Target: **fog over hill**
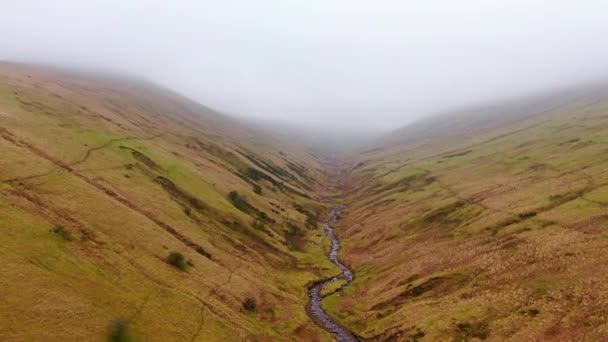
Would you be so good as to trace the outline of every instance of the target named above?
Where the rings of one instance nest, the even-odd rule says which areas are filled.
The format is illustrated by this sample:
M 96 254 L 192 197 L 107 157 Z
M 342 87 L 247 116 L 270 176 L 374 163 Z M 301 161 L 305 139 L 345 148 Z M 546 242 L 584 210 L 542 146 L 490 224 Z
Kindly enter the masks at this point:
M 255 2 L 238 0 L 217 2 L 188 0 L 178 2 L 131 0 L 89 1 L 65 0 L 46 2 L 26 0 L 4 4 L 0 19 L 0 60 L 7 60 L 121 71 L 141 75 L 225 113 L 252 118 L 283 121 L 295 126 L 313 124 L 361 130 L 390 130 L 424 116 L 483 101 L 531 93 L 604 77 L 607 73 L 608 49 L 598 40 L 608 34 L 608 23 L 605 19 L 606 5 L 596 1 L 470 1 L 448 2 L 437 0 L 414 2 L 390 1 L 311 1 L 291 3 L 275 0 Z

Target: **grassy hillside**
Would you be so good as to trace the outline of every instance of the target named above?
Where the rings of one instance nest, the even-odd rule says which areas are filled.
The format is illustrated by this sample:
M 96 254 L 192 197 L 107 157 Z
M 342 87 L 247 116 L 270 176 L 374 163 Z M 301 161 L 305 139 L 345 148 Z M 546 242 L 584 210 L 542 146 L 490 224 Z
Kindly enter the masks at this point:
M 169 91 L 140 80 L 4 63 L 0 65 L 0 266 L 0 340 L 104 340 L 117 335 L 137 341 L 206 341 L 331 340 L 331 336 L 314 325 L 306 315 L 307 284 L 338 273 L 325 257 L 330 246 L 319 223 L 330 210 L 322 199 L 336 194 L 328 184 L 344 182 L 342 200 L 349 205 L 336 224 L 344 261 L 355 271 L 355 282 L 343 293 L 333 293 L 324 301 L 325 308 L 364 340 L 608 340 L 608 249 L 608 88 L 597 85 L 483 107 L 421 121 L 343 159 L 342 176 L 300 146 L 293 145 L 267 127 L 251 128 Z M 323 291 L 331 294 L 340 282 Z
M 344 295 L 330 297 L 325 306 L 362 337 L 377 340 L 522 340 L 608 340 L 608 271 L 608 101 L 600 88 L 581 96 L 571 93 L 540 99 L 533 107 L 506 105 L 478 109 L 470 115 L 430 119 L 406 129 L 363 153 L 349 158 L 345 197 L 349 207 L 337 230 L 343 241 L 345 262 L 355 270 L 355 282 Z
M 122 334 L 125 326 L 127 334 L 137 340 L 179 341 L 240 340 L 288 340 L 293 337 L 312 341 L 329 337 L 306 317 L 307 283 L 336 272 L 323 255 L 328 246 L 317 223 L 328 210 L 316 200 L 326 177 L 318 161 L 304 150 L 272 137 L 256 135 L 236 122 L 173 93 L 141 81 L 74 73 L 6 63 L 0 65 L 0 156 L 0 266 L 0 340 L 103 340 L 111 334 Z

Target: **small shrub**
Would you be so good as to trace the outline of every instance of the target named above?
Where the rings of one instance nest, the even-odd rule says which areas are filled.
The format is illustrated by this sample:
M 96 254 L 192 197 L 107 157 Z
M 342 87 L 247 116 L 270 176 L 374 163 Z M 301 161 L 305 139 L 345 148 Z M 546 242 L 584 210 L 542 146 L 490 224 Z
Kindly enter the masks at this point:
M 58 225 L 51 231 L 61 237 L 63 240 L 67 241 L 71 241 L 74 239 L 72 235 L 65 227 L 61 225 Z
M 249 213 L 252 207 L 251 206 L 247 200 L 235 191 L 231 191 L 229 194 L 229 198 L 233 205 L 238 209 L 246 213 Z
M 286 232 L 286 234 L 290 236 L 294 236 L 301 235 L 301 231 L 299 227 L 296 225 L 290 222 L 287 222 L 287 225 L 289 229 Z
M 125 342 L 132 341 L 131 337 L 128 330 L 128 322 L 123 319 L 118 319 L 111 323 L 108 333 L 107 342 Z
M 243 303 L 243 307 L 246 311 L 250 312 L 255 311 L 255 310 L 257 306 L 255 299 L 251 298 L 247 298 Z
M 261 186 L 256 184 L 255 184 L 253 188 L 253 190 L 256 194 L 261 195 L 263 194 L 263 191 Z
M 188 266 L 186 262 L 185 258 L 181 253 L 177 252 L 171 252 L 167 258 L 167 262 L 171 265 L 177 268 L 182 271 L 186 271 L 186 270 Z
M 254 168 L 249 167 L 245 172 L 245 173 L 251 180 L 256 181 L 261 180 L 259 179 L 264 179 L 268 176 L 262 172 Z
M 316 229 L 318 226 L 318 222 L 316 218 L 311 216 L 308 216 L 306 220 L 305 226 L 309 229 Z

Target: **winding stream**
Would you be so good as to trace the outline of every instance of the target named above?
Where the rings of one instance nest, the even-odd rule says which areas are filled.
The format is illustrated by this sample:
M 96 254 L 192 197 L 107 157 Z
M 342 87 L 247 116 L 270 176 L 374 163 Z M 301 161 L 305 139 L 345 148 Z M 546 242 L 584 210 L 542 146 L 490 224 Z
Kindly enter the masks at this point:
M 321 294 L 323 288 L 327 285 L 341 279 L 345 279 L 346 283 L 336 291 L 339 291 L 350 285 L 353 280 L 353 274 L 350 269 L 340 262 L 338 258 L 338 252 L 340 247 L 340 243 L 333 230 L 333 228 L 329 225 L 338 220 L 338 212 L 346 208 L 345 206 L 339 206 L 331 211 L 330 220 L 324 226 L 327 235 L 332 243 L 331 251 L 328 256 L 329 260 L 339 268 L 342 272 L 338 275 L 328 279 L 322 280 L 314 284 L 309 290 L 309 301 L 307 307 L 307 311 L 315 323 L 324 329 L 333 334 L 337 341 L 342 342 L 358 341 L 354 334 L 334 320 L 328 313 L 324 311 L 321 305 L 323 297 Z

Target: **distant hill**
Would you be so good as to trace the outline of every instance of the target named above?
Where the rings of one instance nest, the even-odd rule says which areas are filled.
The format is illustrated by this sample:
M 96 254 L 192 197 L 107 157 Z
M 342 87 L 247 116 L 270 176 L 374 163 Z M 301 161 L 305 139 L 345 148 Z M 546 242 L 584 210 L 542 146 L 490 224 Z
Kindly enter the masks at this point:
M 424 146 L 430 148 L 441 146 L 447 147 L 455 142 L 463 141 L 474 138 L 485 133 L 506 128 L 518 122 L 548 113 L 573 109 L 578 106 L 600 101 L 608 97 L 608 82 L 594 82 L 557 90 L 549 91 L 525 97 L 515 97 L 439 114 L 424 118 L 405 126 L 379 138 L 359 151 L 378 149 L 382 148 L 389 151 L 397 149 L 418 149 Z

